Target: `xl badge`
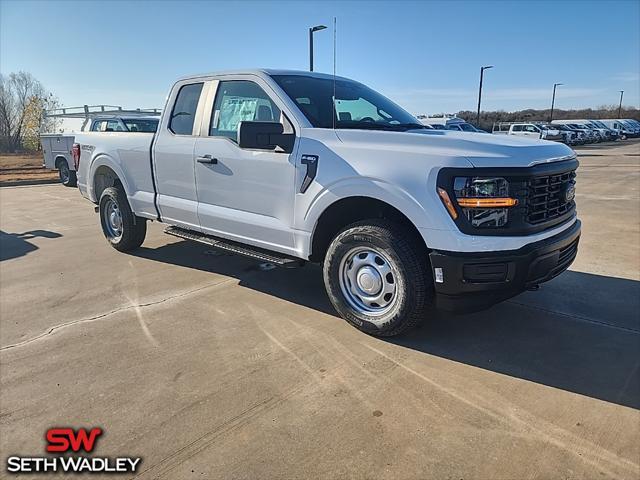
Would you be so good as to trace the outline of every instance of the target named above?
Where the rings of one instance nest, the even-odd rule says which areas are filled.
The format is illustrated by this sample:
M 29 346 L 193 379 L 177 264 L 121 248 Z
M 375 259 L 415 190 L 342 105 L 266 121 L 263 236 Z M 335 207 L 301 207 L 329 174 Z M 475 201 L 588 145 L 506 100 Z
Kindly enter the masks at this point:
M 567 202 L 571 202 L 574 199 L 575 195 L 575 184 L 571 183 L 567 188 L 565 192 L 565 198 Z

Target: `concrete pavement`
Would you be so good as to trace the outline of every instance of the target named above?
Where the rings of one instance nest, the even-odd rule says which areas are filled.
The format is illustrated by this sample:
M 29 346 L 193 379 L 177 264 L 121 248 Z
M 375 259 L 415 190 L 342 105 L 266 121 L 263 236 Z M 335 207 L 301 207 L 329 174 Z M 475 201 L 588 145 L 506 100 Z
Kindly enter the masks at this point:
M 0 267 L 0 443 L 3 464 L 9 454 L 42 456 L 45 430 L 53 426 L 101 426 L 104 430 L 96 455 L 143 456 L 140 478 L 507 478 L 640 478 L 640 151 L 638 143 L 582 149 L 577 198 L 584 229 L 579 255 L 571 270 L 534 292 L 528 292 L 482 313 L 460 316 L 440 314 L 421 329 L 388 341 L 365 336 L 335 316 L 324 291 L 319 267 L 263 271 L 253 260 L 225 255 L 163 235 L 161 225 L 151 223 L 144 247 L 130 255 L 119 253 L 106 244 L 93 209 L 74 189 L 54 185 L 0 189 L 1 262 Z

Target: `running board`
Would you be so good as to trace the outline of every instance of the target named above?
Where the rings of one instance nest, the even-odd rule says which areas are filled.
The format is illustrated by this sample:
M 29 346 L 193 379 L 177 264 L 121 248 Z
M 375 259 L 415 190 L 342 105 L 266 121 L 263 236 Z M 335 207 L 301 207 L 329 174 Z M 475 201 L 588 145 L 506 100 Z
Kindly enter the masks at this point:
M 304 264 L 304 260 L 269 251 L 256 247 L 250 246 L 213 236 L 185 229 L 178 227 L 173 226 L 165 228 L 165 233 L 174 236 L 208 245 L 218 249 L 256 259 L 264 262 L 271 263 L 283 267 L 296 267 Z

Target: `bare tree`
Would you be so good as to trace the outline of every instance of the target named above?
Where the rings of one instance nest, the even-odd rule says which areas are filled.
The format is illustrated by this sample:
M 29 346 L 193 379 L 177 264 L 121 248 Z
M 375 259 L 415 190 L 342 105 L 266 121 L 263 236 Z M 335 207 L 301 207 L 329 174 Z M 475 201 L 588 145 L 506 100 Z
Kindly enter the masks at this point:
M 28 73 L 22 72 L 12 73 L 6 76 L 0 74 L 0 150 L 14 152 L 22 146 L 29 116 L 41 117 L 42 109 L 55 100 L 45 89 L 40 82 Z M 37 120 L 38 126 L 41 120 Z

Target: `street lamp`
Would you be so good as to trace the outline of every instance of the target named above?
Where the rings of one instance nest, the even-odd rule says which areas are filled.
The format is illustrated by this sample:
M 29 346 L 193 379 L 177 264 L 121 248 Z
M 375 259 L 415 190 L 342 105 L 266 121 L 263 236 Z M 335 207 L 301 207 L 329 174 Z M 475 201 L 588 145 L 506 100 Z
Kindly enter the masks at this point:
M 477 117 L 476 126 L 480 127 L 479 126 L 480 119 L 481 103 L 481 98 L 482 92 L 483 78 L 484 70 L 488 69 L 493 68 L 493 65 L 489 66 L 485 66 L 481 67 L 480 72 L 479 94 L 478 98 Z
M 312 73 L 313 69 L 313 34 L 314 32 L 326 29 L 327 27 L 323 25 L 318 25 L 309 28 L 309 44 L 310 66 L 310 70 Z
M 623 96 L 624 92 L 622 89 L 620 92 L 620 99 L 618 113 L 618 119 L 622 118 L 621 117 L 621 111 Z
M 556 87 L 564 85 L 563 83 L 554 83 L 553 87 L 552 102 L 551 107 L 550 118 L 549 122 L 552 122 L 553 118 L 554 106 L 555 103 Z

